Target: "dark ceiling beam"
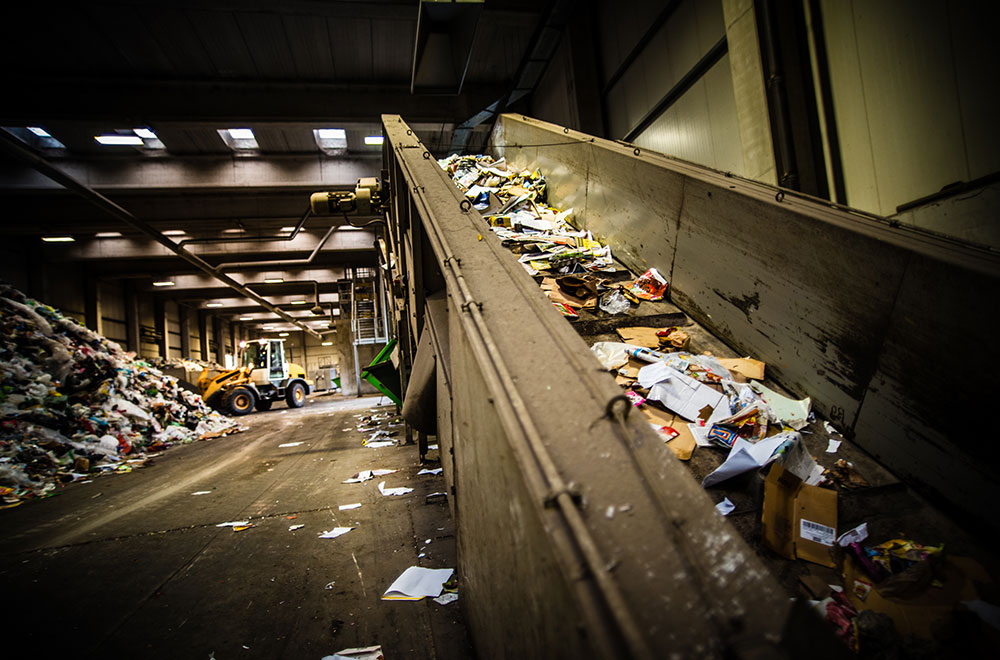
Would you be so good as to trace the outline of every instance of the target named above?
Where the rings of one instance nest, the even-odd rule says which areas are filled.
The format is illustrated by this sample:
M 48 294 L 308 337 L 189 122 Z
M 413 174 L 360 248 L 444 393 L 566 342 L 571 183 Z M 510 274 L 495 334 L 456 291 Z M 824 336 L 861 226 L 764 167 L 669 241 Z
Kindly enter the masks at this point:
M 120 259 L 177 259 L 174 247 L 168 248 L 158 241 L 126 238 L 122 239 L 98 239 L 48 245 L 47 253 L 53 261 L 102 261 Z M 235 240 L 227 243 L 207 244 L 195 244 L 188 246 L 186 251 L 199 258 L 212 261 L 230 260 L 237 255 L 241 261 L 253 261 L 279 254 L 280 258 L 295 259 L 310 255 L 322 237 L 311 233 L 303 233 L 291 241 L 279 241 L 260 243 L 244 243 Z M 347 228 L 335 231 L 320 250 L 319 255 L 327 255 L 343 252 L 374 252 L 374 232 Z
M 180 156 L 163 158 L 135 156 L 128 158 L 104 158 L 82 159 L 70 158 L 48 159 L 52 166 L 75 178 L 87 181 L 90 187 L 103 193 L 152 195 L 172 193 L 188 195 L 203 192 L 213 194 L 245 192 L 304 192 L 301 207 L 308 207 L 308 193 L 332 189 L 353 190 L 358 178 L 379 176 L 381 156 L 330 158 L 319 156 L 284 156 L 187 158 Z M 0 168 L 0 185 L 6 193 L 33 191 L 61 191 L 65 188 L 34 169 L 7 164 Z
M 34 125 L 49 120 L 118 122 L 125 128 L 149 125 L 155 128 L 156 122 L 214 122 L 243 124 L 257 122 L 297 122 L 378 121 L 381 114 L 400 114 L 409 122 L 435 122 L 462 121 L 496 99 L 496 85 L 467 84 L 459 95 L 410 94 L 408 81 L 387 84 L 350 86 L 319 83 L 269 83 L 230 81 L 95 79 L 41 77 L 7 79 L 4 88 L 5 100 L 0 110 L 0 123 L 10 126 Z

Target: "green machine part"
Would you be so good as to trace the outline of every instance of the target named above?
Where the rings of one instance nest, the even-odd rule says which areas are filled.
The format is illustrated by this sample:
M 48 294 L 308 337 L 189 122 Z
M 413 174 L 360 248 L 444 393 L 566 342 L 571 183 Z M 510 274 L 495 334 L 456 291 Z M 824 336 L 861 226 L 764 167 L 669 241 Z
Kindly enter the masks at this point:
M 370 364 L 361 370 L 362 378 L 370 383 L 380 392 L 391 399 L 397 405 L 402 405 L 402 396 L 400 379 L 398 370 L 393 364 L 390 358 L 391 354 L 397 343 L 397 339 L 392 339 L 386 345 L 376 356 Z

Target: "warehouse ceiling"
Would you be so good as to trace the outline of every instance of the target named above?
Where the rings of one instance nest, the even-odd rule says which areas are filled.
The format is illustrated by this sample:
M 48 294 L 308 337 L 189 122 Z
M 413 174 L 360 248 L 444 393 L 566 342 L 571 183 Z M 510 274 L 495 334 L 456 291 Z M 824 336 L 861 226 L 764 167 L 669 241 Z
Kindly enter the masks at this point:
M 352 189 L 359 177 L 381 175 L 380 114 L 400 114 L 435 155 L 482 144 L 491 127 L 489 108 L 503 109 L 528 71 L 554 49 L 559 37 L 544 28 L 552 6 L 516 0 L 458 3 L 372 1 L 226 2 L 122 2 L 66 4 L 39 2 L 6 9 L 0 52 L 4 62 L 0 152 L 0 236 L 5 244 L 48 262 L 83 264 L 88 275 L 110 280 L 131 279 L 136 287 L 196 308 L 221 305 L 224 315 L 265 321 L 279 318 L 78 192 L 71 192 L 30 161 L 36 156 L 216 268 L 241 283 L 256 283 L 258 292 L 284 307 L 318 293 L 324 302 L 336 301 L 336 282 L 349 267 L 374 265 L 373 231 L 343 226 L 343 219 L 306 216 L 310 192 Z M 264 285 L 264 279 L 286 279 L 283 285 Z M 157 289 L 152 282 L 170 280 L 174 285 Z M 43 242 L 43 238 L 74 239 L 63 243 Z

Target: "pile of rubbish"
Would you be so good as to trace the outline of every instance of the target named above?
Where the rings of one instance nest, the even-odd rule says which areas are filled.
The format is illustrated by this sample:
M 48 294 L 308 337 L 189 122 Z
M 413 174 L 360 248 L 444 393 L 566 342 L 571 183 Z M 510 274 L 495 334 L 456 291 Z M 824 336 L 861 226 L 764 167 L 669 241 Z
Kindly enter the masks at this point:
M 148 364 L 157 369 L 182 369 L 192 372 L 197 372 L 207 369 L 221 372 L 225 369 L 216 362 L 206 360 L 172 357 L 170 358 L 155 357 L 147 360 Z
M 175 378 L 167 376 L 125 351 L 121 347 L 48 306 L 31 299 L 13 287 L 0 283 L 0 490 L 6 506 L 15 506 L 26 498 L 50 495 L 59 484 L 83 479 L 94 473 L 128 470 L 148 452 L 160 451 L 176 443 L 187 443 L 239 430 L 237 423 L 207 407 L 199 396 L 181 388 Z
M 594 239 L 591 232 L 576 229 L 573 225 L 573 209 L 560 210 L 546 204 L 546 182 L 539 171 L 509 169 L 505 160 L 483 155 L 467 156 L 453 155 L 437 162 L 449 174 L 475 209 L 479 211 L 505 247 L 518 256 L 519 263 L 531 276 L 541 276 L 541 288 L 565 317 L 577 318 L 579 309 L 600 309 L 610 314 L 620 314 L 644 300 L 662 301 L 667 289 L 667 282 L 654 267 L 632 281 L 621 282 L 620 275 L 631 275 L 615 264 L 610 247 Z
M 765 363 L 751 358 L 725 358 L 691 352 L 689 335 L 680 327 L 615 327 L 621 341 L 596 341 L 590 349 L 605 368 L 613 373 L 629 404 L 638 410 L 677 458 L 690 463 L 696 449 L 707 452 L 693 470 L 703 475 L 704 488 L 724 487 L 731 495 L 740 491 L 738 476 L 757 472 L 765 485 L 754 497 L 755 539 L 778 556 L 825 567 L 825 576 L 810 575 L 810 601 L 848 647 L 866 657 L 905 648 L 904 639 L 926 638 L 931 621 L 943 622 L 951 613 L 974 615 L 1000 631 L 1000 608 L 979 599 L 976 587 L 985 571 L 970 558 L 945 556 L 943 544 L 927 546 L 906 538 L 867 545 L 867 522 L 838 535 L 838 492 L 870 487 L 851 462 L 841 458 L 825 470 L 806 448 L 803 433 L 828 444 L 826 454 L 835 454 L 843 439 L 831 424 L 815 420 L 809 398 L 795 400 L 764 386 Z M 559 310 L 571 320 L 587 309 L 596 318 L 624 313 L 644 301 L 658 301 L 666 298 L 669 283 L 654 267 L 638 277 L 613 260 L 611 248 L 574 226 L 573 209 L 561 210 L 546 204 L 546 181 L 541 172 L 511 168 L 502 158 L 454 155 L 439 161 L 471 204 Z M 737 508 L 727 497 L 715 507 L 721 515 L 731 515 Z
M 354 415 L 357 420 L 356 430 L 363 435 L 362 445 L 374 449 L 392 446 L 396 445 L 400 440 L 399 435 L 404 428 L 404 423 L 401 417 L 392 412 L 373 407 L 367 415 Z

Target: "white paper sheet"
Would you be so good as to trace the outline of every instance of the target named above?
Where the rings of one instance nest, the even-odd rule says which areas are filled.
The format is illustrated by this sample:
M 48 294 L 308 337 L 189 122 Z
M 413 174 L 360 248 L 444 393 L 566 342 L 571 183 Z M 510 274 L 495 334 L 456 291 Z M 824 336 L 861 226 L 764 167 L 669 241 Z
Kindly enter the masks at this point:
M 727 497 L 716 505 L 716 509 L 721 515 L 726 516 L 735 510 L 735 506 Z
M 432 569 L 413 566 L 406 569 L 390 586 L 382 596 L 382 600 L 419 600 L 426 597 L 437 597 L 441 595 L 444 583 L 448 581 L 453 573 L 453 569 L 449 568 L 443 569 Z
M 331 539 L 336 538 L 349 532 L 355 528 L 349 527 L 335 527 L 334 529 L 327 531 L 323 532 L 317 537 L 323 539 Z
M 294 447 L 304 444 L 303 442 L 290 442 L 292 443 L 287 443 L 281 444 L 277 447 L 281 448 Z
M 669 409 L 690 422 L 696 421 L 701 410 L 707 406 L 713 410 L 713 416 L 724 396 L 710 387 L 671 368 L 654 363 L 640 369 L 639 374 L 640 385 L 643 380 L 643 372 L 649 369 L 653 369 L 651 377 L 647 372 L 647 381 L 652 377 L 661 377 L 665 368 L 672 372 L 666 380 L 662 380 L 653 384 L 647 397 L 661 402 Z
M 390 447 L 395 445 L 395 443 L 391 441 L 377 441 L 373 442 L 368 442 L 365 446 L 372 449 Z
M 347 510 L 351 510 L 356 509 L 361 507 L 363 505 L 360 503 L 352 503 L 354 504 L 341 505 L 337 508 L 342 511 Z
M 221 523 L 216 525 L 216 527 L 241 527 L 246 526 L 250 524 L 246 519 L 242 521 L 234 521 Z
M 769 463 L 775 459 L 774 452 L 785 441 L 794 438 L 801 438 L 797 433 L 783 433 L 770 438 L 766 438 L 756 443 L 751 443 L 742 438 L 737 438 L 726 459 L 717 469 L 705 477 L 701 485 L 706 488 L 722 482 L 730 478 L 751 470 L 757 469 Z
M 384 656 L 380 645 L 361 648 L 351 648 L 342 650 L 330 656 L 326 656 L 321 660 L 381 660 Z
M 383 496 L 395 496 L 404 495 L 413 491 L 413 488 L 403 487 L 397 487 L 387 488 L 384 481 L 379 483 L 378 488 L 380 492 Z
M 836 453 L 840 446 L 842 441 L 837 440 L 830 438 L 828 442 L 828 446 L 826 449 L 826 453 Z
M 420 475 L 427 474 L 434 475 L 438 475 L 442 473 L 443 469 L 444 468 L 426 469 L 426 468 L 421 470 L 416 474 Z

